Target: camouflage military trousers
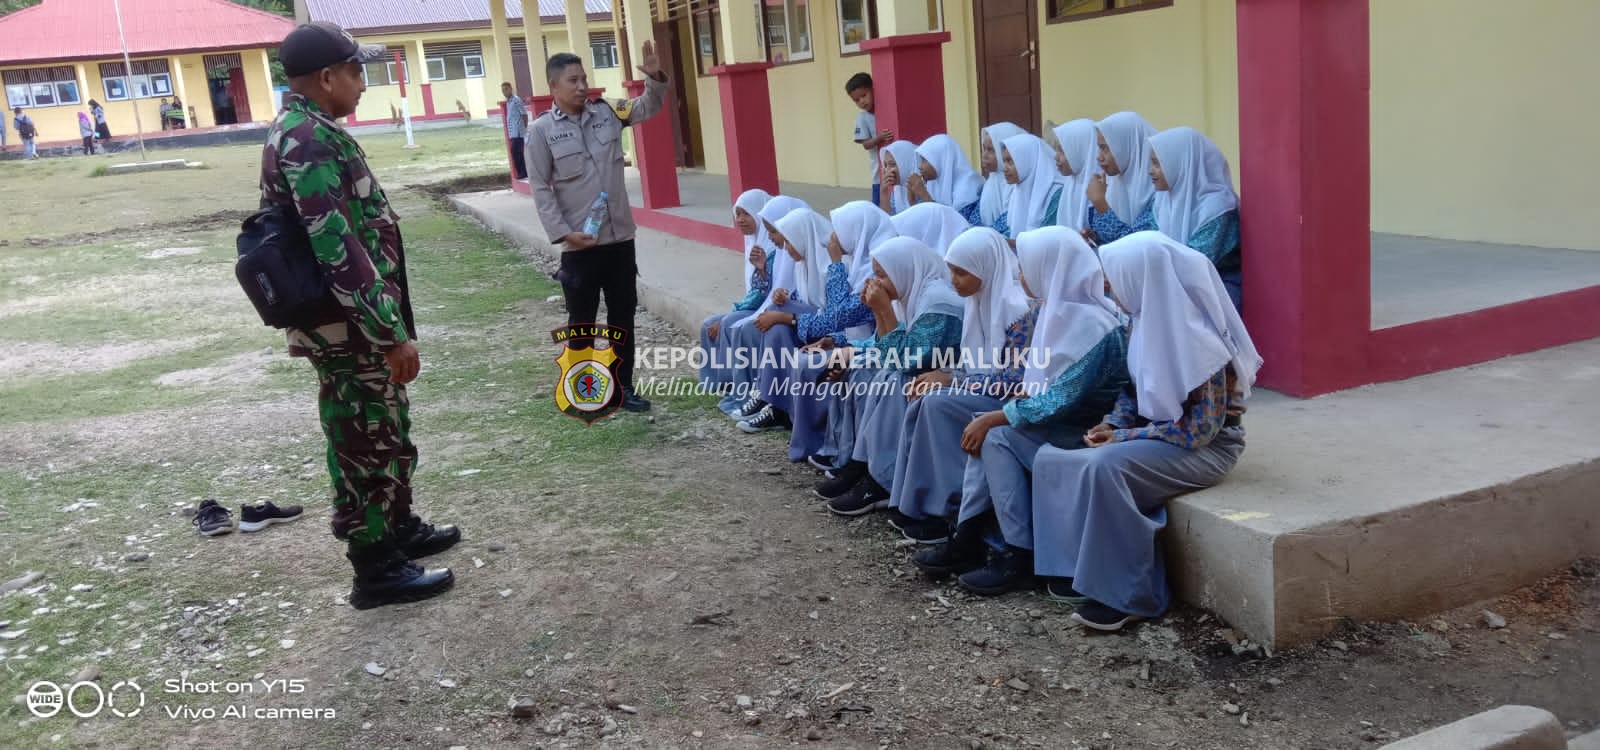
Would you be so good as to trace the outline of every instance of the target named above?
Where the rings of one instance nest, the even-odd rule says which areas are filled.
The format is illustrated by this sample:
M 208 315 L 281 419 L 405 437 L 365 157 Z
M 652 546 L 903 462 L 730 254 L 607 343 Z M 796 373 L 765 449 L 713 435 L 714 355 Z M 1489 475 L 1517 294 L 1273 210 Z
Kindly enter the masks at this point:
M 341 356 L 309 357 L 319 380 L 319 417 L 328 442 L 326 458 L 334 492 L 333 535 L 359 545 L 381 540 L 393 525 L 410 517 L 412 500 L 411 479 L 418 453 L 409 436 L 411 423 L 405 386 L 389 382 L 390 371 L 381 353 L 373 352 Z

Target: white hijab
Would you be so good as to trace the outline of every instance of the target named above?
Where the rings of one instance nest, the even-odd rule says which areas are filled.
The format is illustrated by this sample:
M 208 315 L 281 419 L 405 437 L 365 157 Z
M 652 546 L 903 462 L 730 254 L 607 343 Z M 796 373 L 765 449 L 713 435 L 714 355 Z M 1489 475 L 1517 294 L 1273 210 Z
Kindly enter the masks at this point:
M 1104 291 L 1104 274 L 1099 260 L 1077 230 L 1053 225 L 1025 233 L 1017 238 L 1017 249 L 1030 289 L 1044 296 L 1030 346 L 1037 353 L 1029 359 L 1044 361 L 1042 367 L 1029 367 L 1024 374 L 1025 394 L 1040 394 L 1058 377 L 1097 345 L 1109 333 L 1120 325 L 1117 307 Z M 1041 277 L 1047 270 L 1051 277 L 1037 281 L 1031 270 Z M 1049 269 L 1040 256 L 1054 259 Z
M 1049 198 L 1057 184 L 1056 179 L 1060 174 L 1054 162 L 1053 153 L 1041 138 L 1025 133 L 1004 140 L 1002 147 L 1012 157 L 1019 179 L 1010 199 L 1008 211 L 1008 224 L 1013 238 L 1022 232 L 1040 227 L 1047 212 Z
M 1154 216 L 1158 228 L 1165 234 L 1182 243 L 1187 243 L 1197 230 L 1220 215 L 1238 208 L 1238 197 L 1234 190 L 1226 158 L 1211 140 L 1192 127 L 1183 126 L 1158 133 L 1150 138 L 1150 146 L 1160 163 L 1170 189 L 1156 192 L 1154 200 Z
M 1120 174 L 1107 177 L 1107 202 L 1117 217 L 1131 226 L 1156 192 L 1149 176 L 1149 140 L 1157 131 L 1138 113 L 1124 111 L 1108 116 L 1097 124 L 1098 132 L 1103 135 L 1120 170 Z
M 1007 347 L 1006 330 L 1026 314 L 1030 307 L 1029 299 L 1018 278 L 1019 271 L 1017 257 L 1001 234 L 989 227 L 974 227 L 962 233 L 951 246 L 945 258 L 947 263 L 958 267 L 981 280 L 982 285 L 978 291 L 965 299 L 962 340 L 962 350 L 979 362 L 997 363 Z
M 878 207 L 867 201 L 853 201 L 833 210 L 830 214 L 833 230 L 845 254 L 844 261 L 849 269 L 852 289 L 859 294 L 867 278 L 873 275 L 871 256 L 881 244 L 897 235 L 889 216 Z
M 905 186 L 906 179 L 917 170 L 916 144 L 910 141 L 897 140 L 882 148 L 880 152 L 880 170 L 884 169 L 882 163 L 886 156 L 892 157 L 898 170 L 900 181 L 893 188 L 891 194 L 891 204 L 892 213 L 897 214 L 911 206 L 910 195 Z
M 1058 126 L 1053 130 L 1073 174 L 1059 178 L 1063 185 L 1057 212 L 1057 225 L 1080 230 L 1084 228 L 1087 211 L 1087 185 L 1098 170 L 1097 161 L 1098 147 L 1094 121 L 1086 118 L 1073 120 Z
M 920 203 L 890 218 L 897 235 L 915 238 L 932 248 L 942 256 L 947 254 L 953 241 L 970 226 L 958 211 L 943 203 Z
M 766 229 L 766 224 L 776 225 L 777 221 L 791 212 L 801 209 L 809 209 L 809 205 L 799 199 L 783 195 L 779 195 L 772 198 L 762 209 L 758 217 L 758 223 L 762 224 L 767 236 L 768 253 L 774 253 L 771 284 L 766 298 L 758 308 L 757 313 L 764 312 L 774 306 L 772 295 L 778 289 L 794 289 L 796 284 L 796 264 L 788 254 L 771 236 L 771 232 Z
M 939 253 L 918 240 L 907 237 L 896 237 L 888 240 L 874 250 L 872 259 L 881 267 L 898 294 L 894 304 L 899 321 L 908 330 L 917 319 L 926 314 L 938 313 L 961 317 L 963 309 L 962 300 L 951 285 L 944 259 Z
M 760 210 L 770 201 L 772 196 L 763 189 L 750 189 L 741 194 L 734 203 L 734 209 L 743 209 L 756 223 L 756 232 L 751 235 L 742 235 L 744 243 L 744 271 L 742 275 L 745 291 L 748 292 L 751 286 L 754 269 L 749 264 L 750 251 L 758 245 L 767 246 L 771 245 L 764 226 L 759 217 Z
M 959 210 L 978 200 L 984 185 L 984 180 L 975 170 L 958 143 L 948 134 L 937 134 L 929 138 L 916 148 L 917 156 L 927 161 L 934 169 L 937 174 L 935 179 L 926 183 L 930 195 L 939 203 Z
M 1153 421 L 1174 421 L 1182 416 L 1187 395 L 1231 363 L 1240 393 L 1247 398 L 1263 361 L 1231 302 L 1216 269 L 1205 256 L 1160 232 L 1142 231 L 1100 247 L 1100 257 L 1115 295 L 1133 316 L 1127 364 L 1135 386 L 1139 414 Z
M 980 219 L 984 225 L 993 226 L 1006 211 L 1014 187 L 1004 181 L 1003 166 L 998 161 L 1000 155 L 999 150 L 1006 139 L 1027 132 L 1020 127 L 1010 122 L 999 122 L 984 128 L 979 132 L 988 135 L 995 150 L 997 159 L 996 170 L 983 177 L 984 183 L 979 200 L 980 206 Z
M 803 255 L 803 259 L 795 265 L 795 293 L 801 301 L 819 308 L 824 306 L 826 299 L 826 270 L 830 262 L 826 245 L 833 230 L 828 221 L 809 208 L 801 208 L 790 212 L 774 223 L 780 234 Z

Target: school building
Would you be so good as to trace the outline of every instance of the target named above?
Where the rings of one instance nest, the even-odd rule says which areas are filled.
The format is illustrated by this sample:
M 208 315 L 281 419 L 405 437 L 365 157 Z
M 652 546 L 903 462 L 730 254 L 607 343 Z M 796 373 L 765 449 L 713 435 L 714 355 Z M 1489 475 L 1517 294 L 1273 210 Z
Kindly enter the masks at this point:
M 132 70 L 126 64 L 112 0 L 45 0 L 41 4 L 0 17 L 0 76 L 6 89 L 8 130 L 11 110 L 19 106 L 34 120 L 40 142 L 78 140 L 77 113 L 86 112 L 91 98 L 105 106 L 107 122 L 114 138 L 134 134 L 136 110 L 146 132 L 160 131 L 160 102 L 175 97 L 181 101 L 189 128 L 206 128 L 272 120 L 276 107 L 268 57 L 295 24 L 289 19 L 222 0 L 120 0 L 121 16 Z
M 1573 94 L 1600 77 L 1600 59 L 1588 52 L 1586 33 L 1600 26 L 1600 5 L 1589 0 L 1549 0 L 1528 4 L 1434 0 L 861 0 L 617 0 L 623 71 L 645 38 L 655 39 L 674 86 L 665 115 L 633 129 L 645 225 L 716 243 L 731 239 L 725 230 L 686 221 L 680 182 L 726 178 L 728 199 L 751 186 L 777 191 L 779 181 L 866 188 L 869 160 L 849 136 L 856 109 L 842 88 L 851 74 L 873 74 L 878 125 L 914 142 L 948 131 L 976 162 L 979 125 L 1008 119 L 1037 133 L 1047 124 L 1135 109 L 1161 129 L 1187 124 L 1205 131 L 1229 157 L 1241 197 L 1247 322 L 1267 361 L 1262 383 L 1288 394 L 1308 396 L 1447 369 L 1600 335 L 1600 259 L 1586 251 L 1600 251 L 1600 213 L 1587 209 L 1587 165 L 1600 161 L 1600 143 L 1579 126 L 1600 116 L 1600 99 Z M 1418 282 L 1427 284 L 1425 305 L 1379 295 Z
M 408 84 L 407 105 L 414 120 L 478 119 L 501 112 L 501 82 L 512 82 L 522 97 L 547 93 L 542 71 L 545 58 L 558 52 L 574 52 L 585 59 L 591 85 L 616 98 L 623 95 L 617 40 L 609 0 L 583 0 L 572 9 L 582 25 L 574 32 L 565 21 L 569 6 L 561 0 L 503 0 L 477 3 L 430 0 L 389 0 L 379 3 L 362 0 L 296 0 L 297 17 L 303 20 L 336 22 L 364 43 L 385 45 L 398 60 L 366 65 L 367 90 L 352 120 L 357 124 L 392 121 L 401 115 L 401 77 Z M 499 17 L 501 36 L 497 37 L 493 17 Z M 525 18 L 538 18 L 534 25 L 525 24 Z M 575 49 L 570 39 L 585 40 Z M 505 56 L 495 54 L 497 40 Z

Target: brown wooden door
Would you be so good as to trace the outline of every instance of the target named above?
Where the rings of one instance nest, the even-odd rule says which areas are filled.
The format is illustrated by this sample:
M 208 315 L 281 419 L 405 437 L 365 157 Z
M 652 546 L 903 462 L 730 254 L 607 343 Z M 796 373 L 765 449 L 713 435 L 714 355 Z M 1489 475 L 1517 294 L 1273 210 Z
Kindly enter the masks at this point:
M 667 100 L 665 106 L 671 114 L 677 155 L 677 167 L 695 167 L 691 137 L 692 131 L 688 101 L 680 87 L 693 84 L 694 79 L 687 77 L 680 27 L 687 23 L 680 18 L 655 24 L 655 32 L 658 54 L 665 49 L 670 51 L 669 74 L 674 85 L 668 89 Z
M 520 48 L 512 47 L 512 60 L 514 72 L 513 76 L 516 95 L 526 97 L 535 94 L 530 66 L 530 61 L 528 49 L 524 46 Z
M 1003 121 L 1012 122 L 1036 134 L 1040 131 L 1037 13 L 1035 0 L 982 0 L 974 4 L 981 126 Z

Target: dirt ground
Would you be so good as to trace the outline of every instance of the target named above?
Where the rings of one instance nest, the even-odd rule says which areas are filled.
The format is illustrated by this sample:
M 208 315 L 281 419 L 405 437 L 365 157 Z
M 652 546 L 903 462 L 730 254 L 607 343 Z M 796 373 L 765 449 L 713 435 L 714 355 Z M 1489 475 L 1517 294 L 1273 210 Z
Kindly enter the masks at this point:
M 0 689 L 20 700 L 36 680 L 139 681 L 148 702 L 137 717 L 34 718 L 18 699 L 0 703 L 0 747 L 126 747 L 747 748 L 1370 748 L 1507 702 L 1550 709 L 1574 735 L 1600 722 L 1600 564 L 1583 562 L 1509 596 L 1411 623 L 1353 624 L 1315 644 L 1268 654 L 1205 612 L 1184 608 L 1118 635 L 1084 635 L 1059 607 L 1033 594 L 977 599 L 919 577 L 897 535 L 876 518 L 841 522 L 808 495 L 816 473 L 786 460 L 779 435 L 745 436 L 705 398 L 664 398 L 649 416 L 621 415 L 587 428 L 554 412 L 548 330 L 565 321 L 546 268 L 449 213 L 435 197 L 464 183 L 408 179 L 379 169 L 413 234 L 425 373 L 412 392 L 419 448 L 418 506 L 434 520 L 461 524 L 467 540 L 431 561 L 455 569 L 457 588 L 430 602 L 358 612 L 343 603 L 350 575 L 331 536 L 310 376 L 232 295 L 230 216 L 136 229 L 86 228 L 79 237 L 0 247 L 0 589 L 32 570 L 44 574 L 0 595 Z M 305 519 L 261 533 L 199 538 L 187 515 L 202 496 L 233 506 L 258 499 L 306 504 Z M 155 301 L 111 302 L 81 293 L 90 276 L 139 290 L 178 277 L 176 313 Z M 637 331 L 643 344 L 690 344 L 690 336 L 644 315 Z M 67 262 L 93 252 L 102 271 Z M 271 715 L 283 709 L 315 709 L 312 717 Z

